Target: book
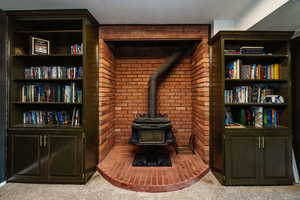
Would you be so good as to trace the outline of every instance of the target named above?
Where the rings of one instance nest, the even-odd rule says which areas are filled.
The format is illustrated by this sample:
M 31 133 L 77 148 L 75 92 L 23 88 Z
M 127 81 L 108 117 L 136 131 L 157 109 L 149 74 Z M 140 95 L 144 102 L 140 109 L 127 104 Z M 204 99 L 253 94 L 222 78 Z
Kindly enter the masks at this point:
M 83 76 L 83 67 L 81 66 L 26 66 L 24 70 L 24 78 L 27 79 L 75 79 L 82 78 Z
M 70 85 L 66 84 L 67 85 L 61 84 L 63 85 L 57 84 L 45 84 L 37 83 L 35 84 L 26 84 L 21 86 L 21 101 L 24 102 L 54 102 L 75 103 L 81 103 L 82 101 L 82 89 L 79 87 L 74 83 Z
M 75 113 L 73 118 L 71 121 L 71 111 L 65 111 L 67 110 L 59 111 L 50 111 L 34 110 L 23 112 L 22 117 L 23 115 L 23 120 L 22 120 L 24 125 L 65 125 L 76 126 L 80 126 L 80 114 L 79 109 L 75 108 L 74 107 L 73 113 Z
M 273 64 L 251 64 L 243 65 L 242 61 L 239 59 L 233 61 L 226 64 L 225 73 L 225 78 L 230 79 L 240 79 L 244 80 L 253 79 L 262 79 L 267 80 L 276 79 L 280 79 L 280 71 L 281 65 L 277 63 Z

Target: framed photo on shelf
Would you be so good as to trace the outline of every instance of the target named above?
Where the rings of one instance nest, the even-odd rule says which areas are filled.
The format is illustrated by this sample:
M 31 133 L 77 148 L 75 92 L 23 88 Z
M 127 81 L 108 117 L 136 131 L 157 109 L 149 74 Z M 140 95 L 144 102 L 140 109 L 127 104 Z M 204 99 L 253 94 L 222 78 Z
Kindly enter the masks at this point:
M 35 37 L 30 37 L 30 46 L 31 52 L 30 50 L 31 55 L 49 55 L 50 53 L 50 41 L 48 40 L 43 39 Z

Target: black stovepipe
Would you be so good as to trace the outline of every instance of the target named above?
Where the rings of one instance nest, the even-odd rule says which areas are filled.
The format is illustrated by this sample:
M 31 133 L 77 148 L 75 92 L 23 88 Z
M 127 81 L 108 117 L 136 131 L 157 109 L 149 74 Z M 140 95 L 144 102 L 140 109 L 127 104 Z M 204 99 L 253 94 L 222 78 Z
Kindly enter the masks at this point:
M 183 49 L 178 50 L 164 63 L 152 74 L 149 80 L 149 84 L 148 101 L 148 113 L 149 117 L 153 118 L 156 117 L 156 92 L 157 94 L 158 81 L 161 76 L 175 65 L 182 57 L 186 51 L 188 49 L 183 48 Z

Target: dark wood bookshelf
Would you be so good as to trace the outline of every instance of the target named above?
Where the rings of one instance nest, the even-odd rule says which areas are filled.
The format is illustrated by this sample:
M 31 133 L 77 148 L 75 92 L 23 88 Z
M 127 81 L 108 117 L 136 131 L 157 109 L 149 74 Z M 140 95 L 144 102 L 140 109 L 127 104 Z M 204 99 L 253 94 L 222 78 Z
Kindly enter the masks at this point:
M 210 68 L 211 73 L 210 80 L 210 165 L 212 171 L 220 182 L 225 185 L 268 185 L 293 184 L 292 173 L 292 156 L 291 135 L 292 131 L 291 86 L 290 70 L 291 66 L 290 39 L 293 33 L 291 32 L 251 31 L 221 31 L 209 40 L 212 50 L 212 60 Z M 224 103 L 225 90 L 230 90 L 235 87 L 246 86 L 257 86 L 261 87 L 269 87 L 273 89 L 275 95 L 283 96 L 286 103 L 279 104 L 259 103 Z M 263 64 L 261 65 L 276 64 L 280 64 L 280 79 L 252 79 L 248 80 L 238 79 L 227 79 L 225 75 L 227 71 L 226 67 L 237 59 L 241 60 L 242 65 Z M 262 107 L 263 109 L 275 109 L 279 112 L 278 127 L 265 127 L 259 128 L 254 126 L 236 127 L 226 127 L 224 123 L 225 116 L 230 117 L 227 112 L 232 114 L 233 123 L 248 123 L 249 115 L 242 117 L 239 115 L 246 113 L 252 107 Z M 242 46 L 263 46 L 265 51 L 273 54 L 240 54 L 230 55 L 224 54 L 224 49 L 236 49 Z M 266 118 L 270 122 L 270 117 L 263 111 L 261 118 L 264 124 Z M 253 122 L 252 112 L 250 118 Z M 225 108 L 231 108 L 226 112 Z M 273 163 L 277 164 L 275 169 Z M 241 112 L 243 108 L 245 112 Z
M 98 160 L 98 130 L 99 126 L 98 107 L 98 59 L 97 55 L 98 47 L 98 23 L 87 10 L 31 10 L 27 11 L 8 11 L 9 27 L 8 33 L 9 37 L 7 42 L 10 46 L 8 54 L 9 82 L 9 108 L 8 113 L 9 117 L 8 138 L 8 162 L 7 177 L 9 182 L 68 183 L 86 183 L 95 171 Z M 68 84 L 72 81 L 82 92 L 82 103 L 48 102 L 22 102 L 22 86 L 43 82 L 52 86 Z M 40 66 L 83 67 L 83 78 L 33 79 L 25 79 L 25 69 L 32 66 L 36 67 Z M 50 55 L 30 55 L 30 37 L 37 37 L 50 41 Z M 83 54 L 72 55 L 69 50 L 73 44 L 84 45 Z M 30 166 L 36 166 L 35 163 L 42 163 L 31 171 L 25 170 Z M 58 124 L 70 124 L 70 121 L 80 122 L 75 126 Z M 48 111 L 47 115 L 38 111 Z

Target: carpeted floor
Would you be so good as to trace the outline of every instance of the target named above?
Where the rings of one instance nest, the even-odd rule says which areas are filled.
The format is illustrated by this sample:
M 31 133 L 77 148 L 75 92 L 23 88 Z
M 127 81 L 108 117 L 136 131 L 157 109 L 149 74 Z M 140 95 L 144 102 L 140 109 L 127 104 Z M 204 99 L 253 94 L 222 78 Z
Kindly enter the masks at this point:
M 96 173 L 92 179 L 85 185 L 70 185 L 48 184 L 25 184 L 9 183 L 0 188 L 0 199 L 7 200 L 300 200 L 300 185 L 288 186 L 249 187 L 225 187 L 219 184 L 213 175 L 210 172 L 197 183 L 185 189 L 173 192 L 161 193 L 151 193 L 135 192 L 122 189 L 113 186 Z

